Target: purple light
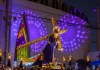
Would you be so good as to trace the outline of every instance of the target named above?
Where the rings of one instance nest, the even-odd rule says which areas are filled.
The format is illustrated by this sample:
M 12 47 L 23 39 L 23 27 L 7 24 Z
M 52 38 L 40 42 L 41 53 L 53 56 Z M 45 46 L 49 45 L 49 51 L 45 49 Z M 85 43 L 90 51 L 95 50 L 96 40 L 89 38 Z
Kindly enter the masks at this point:
M 83 38 L 83 36 L 80 36 L 80 38 Z
M 80 35 L 78 33 L 76 37 L 79 37 Z
M 74 41 L 70 41 L 70 44 L 74 43 L 72 42 Z
M 76 45 L 76 43 L 73 44 Z
M 82 34 L 85 34 L 85 31 L 83 31 Z
M 80 39 L 76 39 L 79 41 L 80 41 Z
M 74 51 L 74 48 L 72 48 L 72 51 Z
M 98 10 L 94 9 L 91 11 L 95 12 Z
M 77 45 L 80 47 L 80 44 Z
M 85 22 L 82 23 L 83 25 L 87 23 Z
M 85 44 L 85 40 L 82 40 L 82 39 L 86 39 L 84 37 L 87 34 L 86 29 L 83 28 L 83 27 L 80 26 L 83 24 L 85 25 L 86 24 L 86 21 L 83 20 L 84 19 L 78 18 L 79 17 L 73 16 L 73 15 L 67 14 L 65 15 L 60 19 L 62 22 L 58 22 L 59 23 L 59 26 L 62 29 L 66 28 L 68 31 L 65 33 L 61 35 L 62 38 L 61 40 L 62 40 L 63 46 L 65 51 L 66 51 L 67 48 L 71 52 L 71 51 L 74 51 L 75 48 L 77 51 L 78 47 L 80 47 L 79 43 L 83 43 L 83 41 L 84 41 Z M 70 24 L 78 24 L 77 28 L 76 26 L 69 26 L 69 22 Z M 73 46 L 77 46 L 77 47 L 73 47 Z M 68 24 L 66 23 L 65 22 L 68 22 Z M 71 49 L 73 47 L 73 49 Z M 79 24 L 81 24 L 79 25 Z M 81 34 L 83 34 L 81 35 Z M 63 22 L 64 22 L 64 23 Z
M 77 33 L 80 33 L 80 30 L 78 30 Z
M 85 43 L 84 39 L 83 41 L 82 39 L 82 43 Z
M 88 39 L 88 37 L 84 37 L 87 39 Z
M 47 30 L 45 26 L 43 21 L 41 21 L 43 20 L 39 17 L 40 16 L 35 13 L 29 10 L 23 10 L 25 11 L 21 11 L 21 14 L 25 13 L 27 16 L 26 17 L 26 21 L 29 35 L 29 41 L 32 41 L 44 36 L 47 35 Z M 31 45 L 31 51 L 30 49 L 31 53 L 31 54 L 35 52 L 36 53 L 42 52 L 41 51 L 45 46 L 47 43 L 48 42 L 44 40 L 44 41 L 39 42 L 35 44 Z M 15 32 L 11 32 L 15 34 L 13 35 L 17 35 L 17 30 L 18 32 L 19 25 L 21 21 L 21 18 L 18 17 L 20 17 L 22 16 L 18 14 L 17 17 L 20 18 L 18 20 L 13 23 L 13 28 L 11 29 Z M 24 43 L 26 42 L 21 42 Z M 16 28 L 16 29 L 15 30 L 15 28 Z
M 75 49 L 78 49 L 78 47 L 75 47 Z

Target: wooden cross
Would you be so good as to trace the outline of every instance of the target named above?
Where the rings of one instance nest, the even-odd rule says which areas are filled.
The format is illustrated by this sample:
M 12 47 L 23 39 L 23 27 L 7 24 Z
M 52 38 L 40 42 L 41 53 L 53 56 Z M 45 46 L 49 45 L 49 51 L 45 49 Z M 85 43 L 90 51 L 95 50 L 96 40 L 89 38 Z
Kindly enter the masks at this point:
M 40 38 L 32 41 L 24 44 L 18 47 L 17 50 L 25 47 L 28 47 L 33 44 L 39 42 L 48 38 L 53 34 L 54 34 L 54 36 L 55 40 L 58 45 L 58 50 L 62 50 L 61 51 L 63 50 L 62 45 L 61 39 L 60 38 L 60 34 L 67 32 L 66 31 L 66 29 L 60 30 L 60 27 L 57 26 L 57 23 L 55 18 L 53 17 L 50 19 L 52 20 L 53 28 L 53 33 L 50 34 L 46 36 Z

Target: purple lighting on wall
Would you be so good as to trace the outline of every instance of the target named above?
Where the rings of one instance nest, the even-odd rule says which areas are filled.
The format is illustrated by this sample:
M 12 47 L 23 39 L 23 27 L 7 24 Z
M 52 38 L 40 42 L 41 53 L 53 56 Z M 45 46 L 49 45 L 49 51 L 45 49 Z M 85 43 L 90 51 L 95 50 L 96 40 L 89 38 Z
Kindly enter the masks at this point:
M 65 51 L 69 52 L 77 50 L 80 46 L 81 47 L 82 44 L 85 43 L 85 42 L 87 38 L 89 33 L 87 32 L 89 31 L 85 31 L 88 29 L 84 29 L 81 25 L 85 25 L 88 23 L 86 21 L 82 19 L 77 17 L 70 14 L 68 14 L 64 15 L 61 19 L 60 17 L 60 21 L 61 21 L 63 22 L 58 22 L 58 24 L 61 29 L 66 28 L 67 30 L 67 32 L 61 35 L 62 39 L 63 46 L 64 50 Z
M 47 35 L 47 30 L 42 19 L 39 17 L 39 15 L 31 11 L 27 10 L 23 11 L 21 11 L 21 14 L 25 13 L 26 17 L 26 21 L 28 30 L 29 41 L 32 41 L 44 36 Z M 43 41 L 36 43 L 32 45 L 31 46 L 30 50 L 31 54 L 33 53 L 37 53 L 41 52 L 47 43 L 46 39 L 45 41 L 44 39 Z M 14 26 L 18 25 L 17 26 L 17 28 L 14 27 L 13 30 L 15 35 L 17 35 L 17 31 L 19 27 L 20 21 L 21 23 L 21 18 L 18 17 L 20 17 L 22 16 L 18 14 L 17 17 L 18 18 L 20 18 L 18 19 L 17 20 L 15 24 L 14 22 Z M 24 43 L 23 41 L 22 43 Z

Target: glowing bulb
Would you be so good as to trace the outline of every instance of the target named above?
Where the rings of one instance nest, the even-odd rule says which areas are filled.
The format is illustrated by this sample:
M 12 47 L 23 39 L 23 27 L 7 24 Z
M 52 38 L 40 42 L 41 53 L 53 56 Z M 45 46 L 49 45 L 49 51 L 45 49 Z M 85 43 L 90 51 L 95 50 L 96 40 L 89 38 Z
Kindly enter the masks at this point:
M 8 59 L 11 59 L 11 53 L 9 51 L 8 55 Z
M 87 62 L 91 61 L 90 60 L 90 58 L 89 54 L 86 58 Z
M 0 48 L 0 58 L 2 55 L 2 50 Z
M 63 61 L 66 61 L 66 59 L 63 55 Z
M 72 56 L 70 55 L 69 57 L 69 61 L 71 61 L 72 60 Z
M 20 60 L 23 61 L 23 57 L 22 56 Z

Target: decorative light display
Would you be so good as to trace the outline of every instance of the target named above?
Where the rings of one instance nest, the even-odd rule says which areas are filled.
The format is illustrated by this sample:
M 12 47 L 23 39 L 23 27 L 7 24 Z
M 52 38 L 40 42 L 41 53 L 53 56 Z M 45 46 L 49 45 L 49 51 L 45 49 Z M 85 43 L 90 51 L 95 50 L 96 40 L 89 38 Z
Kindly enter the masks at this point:
M 58 23 L 59 27 L 62 29 L 66 28 L 67 30 L 67 32 L 61 35 L 61 39 L 63 44 L 64 51 L 71 52 L 77 50 L 80 46 L 81 48 L 82 44 L 84 44 L 88 38 L 89 32 L 87 29 L 87 28 L 82 27 L 82 25 L 86 25 L 88 23 L 86 21 L 78 17 L 74 16 L 70 14 L 68 14 L 64 15 L 61 19 L 60 17 L 60 21 Z
M 40 17 L 35 13 L 34 13 L 31 11 L 26 11 L 27 17 L 28 27 L 29 37 L 29 41 L 32 41 L 40 38 L 47 35 L 47 29 L 45 27 L 44 23 Z M 31 54 L 36 53 L 38 53 L 42 51 L 47 43 L 47 41 L 45 40 L 38 42 L 32 45 L 31 46 Z
M 23 13 L 26 14 L 26 17 L 25 18 L 26 18 L 27 27 L 28 29 L 27 30 L 29 30 L 27 31 L 28 33 L 27 33 L 28 34 L 29 41 L 32 41 L 35 40 L 44 36 L 47 35 L 47 29 L 45 28 L 44 22 L 42 21 L 42 19 L 39 17 L 39 15 L 36 14 L 37 14 L 31 11 L 27 10 L 21 12 L 22 13 L 17 16 L 17 20 L 16 23 L 14 24 L 14 26 L 18 26 L 21 23 L 21 16 L 23 16 L 21 14 L 23 14 Z M 32 57 L 33 53 L 38 53 L 41 52 L 47 43 L 47 41 L 46 40 L 40 41 L 40 42 L 36 43 L 35 44 L 31 45 L 31 48 L 30 48 L 30 54 Z M 17 29 L 14 28 L 13 30 L 15 31 L 14 35 L 17 35 Z M 21 43 L 20 45 L 22 45 Z M 16 24 L 16 23 L 18 23 Z M 18 24 L 18 25 L 17 24 Z M 24 43 L 23 43 L 24 44 Z

